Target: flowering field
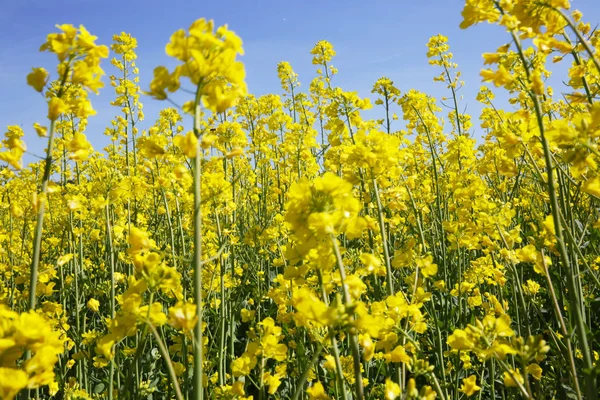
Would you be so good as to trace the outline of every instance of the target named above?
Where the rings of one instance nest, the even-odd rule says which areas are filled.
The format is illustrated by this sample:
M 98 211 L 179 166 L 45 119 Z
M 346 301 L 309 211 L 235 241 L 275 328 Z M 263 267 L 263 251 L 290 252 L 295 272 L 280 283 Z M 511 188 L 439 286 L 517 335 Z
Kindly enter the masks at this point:
M 317 42 L 310 54 L 317 74 L 304 91 L 289 62 L 276 66 L 283 93 L 256 97 L 247 93 L 241 39 L 226 27 L 201 19 L 172 35 L 165 52 L 177 60 L 176 68 L 156 67 L 150 87 L 140 87 L 136 62 L 136 39 L 125 33 L 114 35 L 112 44 L 102 45 L 83 26 L 59 25 L 39 50 L 54 54 L 56 69 L 33 68 L 26 82 L 47 101 L 47 119 L 21 122 L 48 142 L 43 160 L 23 167 L 24 131 L 19 125 L 8 126 L 0 151 L 0 399 L 445 399 L 598 399 L 600 364 L 600 33 L 564 0 L 466 0 L 461 28 L 476 31 L 478 22 L 503 26 L 507 44 L 484 54 L 483 85 L 477 97 L 483 108 L 479 116 L 466 115 L 458 92 L 464 84 L 445 36 L 433 36 L 427 45 L 431 74 L 448 96 L 439 100 L 417 90 L 401 91 L 385 76 L 373 84 L 373 101 L 336 86 L 335 49 L 328 41 Z M 102 90 L 104 69 L 109 70 L 115 116 L 105 133 L 112 143 L 99 153 L 86 138 L 87 119 L 95 114 L 89 94 Z M 140 130 L 144 95 L 167 101 L 150 129 Z M 560 88 L 549 87 L 550 70 L 565 64 Z M 509 97 L 507 107 L 494 104 L 494 92 Z M 367 119 L 364 111 L 371 108 L 381 119 Z M 394 132 L 392 120 L 404 127 Z

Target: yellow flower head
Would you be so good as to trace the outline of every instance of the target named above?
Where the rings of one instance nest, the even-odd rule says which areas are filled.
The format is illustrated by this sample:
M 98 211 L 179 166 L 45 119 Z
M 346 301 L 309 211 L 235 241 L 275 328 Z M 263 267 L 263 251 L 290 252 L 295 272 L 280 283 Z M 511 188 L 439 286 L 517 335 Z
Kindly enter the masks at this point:
M 212 20 L 199 19 L 192 24 L 187 31 L 181 29 L 174 33 L 166 47 L 166 54 L 182 62 L 170 73 L 166 67 L 159 67 L 154 70 L 154 78 L 151 83 L 149 94 L 158 99 L 163 100 L 167 98 L 166 90 L 173 92 L 179 89 L 181 77 L 187 78 L 195 88 L 196 98 L 201 100 L 201 104 L 215 113 L 223 112 L 234 105 L 240 97 L 244 96 L 246 92 L 244 64 L 236 60 L 238 55 L 243 55 L 242 41 L 235 33 L 229 30 L 225 25 L 214 30 L 214 25 Z
M 97 300 L 93 298 L 92 297 L 89 301 L 88 299 L 87 305 L 88 309 L 89 309 L 94 312 L 98 312 L 99 310 L 100 302 Z
M 286 221 L 290 224 L 295 235 L 301 240 L 307 240 L 312 237 L 320 239 L 345 232 L 351 237 L 360 236 L 365 225 L 364 221 L 357 216 L 360 209 L 360 203 L 352 194 L 352 185 L 341 178 L 329 172 L 312 181 L 304 179 L 292 186 L 289 191 L 289 200 L 286 207 L 287 211 L 285 217 Z
M 472 375 L 467 378 L 464 378 L 462 382 L 463 382 L 462 387 L 461 385 L 460 391 L 464 393 L 469 397 L 473 395 L 473 394 L 481 389 L 481 387 L 476 384 L 476 375 Z
M 37 92 L 42 92 L 45 86 L 48 81 L 49 74 L 47 70 L 43 68 L 33 68 L 31 73 L 27 75 L 27 81 L 28 85 L 32 86 Z

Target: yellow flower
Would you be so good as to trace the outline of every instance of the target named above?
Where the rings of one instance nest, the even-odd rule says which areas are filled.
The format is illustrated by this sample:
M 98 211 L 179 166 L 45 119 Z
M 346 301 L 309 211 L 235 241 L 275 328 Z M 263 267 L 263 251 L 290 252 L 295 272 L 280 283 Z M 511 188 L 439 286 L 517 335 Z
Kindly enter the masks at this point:
M 173 328 L 187 332 L 191 331 L 195 326 L 198 320 L 196 313 L 196 305 L 189 303 L 180 303 L 175 306 L 169 308 L 169 318 L 168 322 Z
M 583 191 L 598 198 L 600 198 L 600 176 L 596 176 L 594 177 L 586 180 L 582 188 L 582 192 Z
M 312 62 L 313 65 L 323 65 L 331 61 L 336 54 L 335 49 L 334 51 L 333 46 L 330 42 L 323 40 L 317 42 L 311 51 L 310 54 L 314 55 Z
M 60 98 L 56 97 L 52 97 L 48 103 L 48 119 L 53 121 L 59 118 L 59 116 L 66 112 L 68 108 L 67 104 Z
M 238 99 L 246 94 L 245 75 L 244 65 L 235 59 L 238 54 L 243 54 L 242 40 L 225 26 L 221 26 L 214 32 L 214 25 L 212 20 L 199 19 L 192 24 L 187 31 L 182 29 L 175 32 L 166 47 L 166 53 L 182 62 L 171 74 L 165 67 L 159 67 L 154 70 L 154 78 L 150 85 L 150 94 L 161 101 L 167 98 L 166 89 L 174 93 L 179 87 L 179 81 L 181 77 L 186 77 L 196 88 L 202 105 L 215 113 L 223 112 L 234 105 Z
M 486 331 L 491 333 L 496 336 L 503 337 L 509 337 L 514 335 L 514 331 L 510 328 L 511 320 L 507 314 L 503 314 L 497 318 L 491 315 L 486 315 L 483 319 L 482 324 Z
M 204 134 L 201 139 L 200 144 L 203 149 L 207 149 L 211 147 L 218 138 L 216 135 L 212 134 Z
M 240 311 L 242 322 L 244 322 L 245 323 L 253 320 L 255 313 L 255 311 L 253 310 L 248 310 L 244 308 Z
M 486 21 L 492 23 L 497 21 L 500 17 L 500 13 L 493 0 L 467 0 L 462 12 L 463 20 L 460 25 L 460 29 L 465 29 L 478 23 Z
M 428 256 L 418 259 L 416 262 L 417 267 L 420 269 L 421 274 L 425 277 L 430 277 L 436 275 L 438 270 L 438 266 L 433 262 L 433 256 L 429 255 Z
M 504 379 L 504 385 L 507 387 L 518 387 L 518 384 L 522 384 L 524 383 L 524 379 L 520 372 L 519 368 L 515 369 L 517 370 L 505 371 L 503 375 Z
M 179 89 L 180 84 L 178 76 L 175 73 L 171 74 L 166 67 L 161 66 L 154 68 L 154 77 L 150 84 L 150 91 L 146 93 L 159 100 L 165 100 L 167 97 L 165 90 L 168 90 L 170 92 L 174 92 Z
M 535 378 L 536 380 L 540 380 L 542 376 L 543 370 L 538 364 L 534 363 L 533 364 L 529 364 L 526 369 L 528 374 L 529 374 Z
M 538 283 L 532 280 L 527 280 L 526 284 L 522 284 L 524 292 L 526 295 L 535 296 L 539 291 L 541 287 Z
M 5 138 L 1 143 L 6 147 L 7 151 L 0 152 L 0 160 L 7 162 L 16 169 L 20 169 L 22 165 L 21 159 L 26 149 L 26 144 L 21 138 L 24 134 L 23 130 L 18 126 L 15 125 L 7 127 L 7 131 L 5 134 Z
M 129 235 L 128 240 L 130 247 L 128 251 L 131 254 L 135 254 L 140 252 L 149 250 L 152 244 L 147 233 L 140 229 L 135 227 L 131 227 Z
M 33 311 L 21 314 L 11 311 L 6 305 L 0 305 L 0 323 L 2 338 L 0 342 L 0 351 L 2 355 L 2 367 L 15 365 L 16 361 L 22 356 L 25 351 L 32 351 L 32 357 L 21 364 L 21 370 L 6 368 L 0 368 L 0 394 L 4 397 L 11 398 L 23 387 L 36 388 L 51 384 L 54 380 L 54 367 L 58 359 L 58 355 L 63 353 L 65 340 L 61 333 L 56 331 L 46 317 Z M 22 379 L 24 373 L 26 378 Z
M 409 355 L 407 354 L 405 348 L 401 345 L 399 345 L 395 347 L 395 349 L 389 354 L 385 354 L 385 358 L 387 362 L 400 363 L 410 363 L 411 359 Z
M 73 160 L 79 162 L 85 161 L 87 159 L 92 148 L 91 144 L 87 141 L 87 137 L 82 133 L 76 132 L 73 137 L 73 138 L 67 145 L 67 150 L 71 153 L 69 157 Z
M 362 253 L 360 256 L 360 260 L 369 273 L 374 273 L 378 275 L 385 275 L 385 267 L 383 267 L 380 258 L 370 253 Z
M 232 386 L 232 393 L 233 393 L 239 396 L 244 396 L 245 394 L 244 387 L 244 383 L 240 381 L 236 381 Z
M 395 382 L 393 382 L 390 378 L 386 378 L 385 387 L 385 399 L 388 400 L 395 400 L 401 394 L 401 390 L 399 384 Z
M 151 137 L 145 137 L 141 138 L 137 143 L 138 147 L 144 156 L 150 159 L 154 159 L 158 157 L 163 156 L 166 152 L 162 145 L 160 144 L 161 138 L 157 136 L 153 136 Z
M 481 389 L 481 387 L 476 384 L 476 376 L 472 375 L 467 378 L 464 378 L 462 381 L 463 383 L 460 389 L 460 391 L 464 393 L 469 397 L 473 395 L 473 394 Z
M 374 355 L 375 347 L 375 346 L 369 334 L 362 334 L 360 335 L 359 336 L 359 342 L 363 349 L 364 350 L 363 355 L 365 361 L 368 361 L 372 359 Z
M 292 185 L 289 191 L 289 199 L 286 206 L 287 211 L 285 217 L 286 221 L 290 223 L 295 236 L 302 241 L 310 240 L 310 238 L 327 239 L 330 234 L 335 234 L 346 232 L 349 237 L 358 237 L 364 227 L 364 221 L 357 216 L 361 205 L 352 194 L 352 185 L 334 174 L 327 172 L 323 176 L 310 181 L 304 179 Z
M 298 326 L 317 327 L 331 326 L 335 319 L 335 315 L 334 310 L 331 309 L 313 293 L 310 289 L 304 287 L 294 291 L 293 297 L 291 302 L 295 309 L 294 320 Z
M 244 150 L 241 147 L 237 147 L 233 149 L 230 152 L 226 153 L 225 157 L 229 159 L 236 157 L 242 156 L 244 154 Z
M 484 65 L 493 64 L 497 63 L 501 60 L 502 54 L 498 53 L 483 53 L 482 56 L 484 60 Z M 491 91 L 488 93 L 492 93 Z
M 524 262 L 531 263 L 535 263 L 537 260 L 541 255 L 533 245 L 530 244 L 520 249 L 517 249 L 515 253 L 520 262 Z
M 250 374 L 251 370 L 256 366 L 257 362 L 257 356 L 260 352 L 260 345 L 255 342 L 250 342 L 242 356 L 232 361 L 231 366 L 231 370 L 234 377 L 245 376 Z
M 329 400 L 330 398 L 326 393 L 323 386 L 321 382 L 317 382 L 307 389 L 306 390 L 310 400 Z
M 540 96 L 544 94 L 544 83 L 542 79 L 541 72 L 540 72 L 536 70 L 532 73 L 531 84 L 532 89 L 535 94 Z
M 58 382 L 55 381 L 49 384 L 49 392 L 50 396 L 55 396 L 57 393 L 59 389 L 59 385 Z
M 189 131 L 186 135 L 177 135 L 173 140 L 174 144 L 180 148 L 188 158 L 195 158 L 197 153 L 198 145 L 198 139 L 193 131 Z
M 460 329 L 456 329 L 448 338 L 447 342 L 450 347 L 455 350 L 469 350 L 473 348 L 474 344 L 471 339 L 470 335 L 468 335 L 466 331 Z
M 28 85 L 32 86 L 37 92 L 42 92 L 48 80 L 49 75 L 47 70 L 43 68 L 33 68 L 31 73 L 27 74 L 27 81 Z
M 336 366 L 334 357 L 331 355 L 327 355 L 323 358 L 325 358 L 325 362 L 323 363 L 323 367 L 328 370 L 331 371 L 335 371 Z
M 87 305 L 88 309 L 89 309 L 94 312 L 98 312 L 100 304 L 99 301 L 93 298 L 92 297 L 89 301 L 88 299 Z
M 47 128 L 43 126 L 36 122 L 36 123 L 33 124 L 35 130 L 39 137 L 46 137 L 47 135 Z
M 163 305 L 159 302 L 155 302 L 148 306 L 144 306 L 140 307 L 137 311 L 139 319 L 143 321 L 147 321 L 151 323 L 155 326 L 161 326 L 167 323 L 167 317 L 163 311 Z
M 492 81 L 496 87 L 505 86 L 513 82 L 514 78 L 506 69 L 502 64 L 497 71 L 493 71 L 489 69 L 482 70 L 480 74 L 482 77 L 484 82 Z
M 268 393 L 272 395 L 276 393 L 277 390 L 281 383 L 281 379 L 283 376 L 283 374 L 274 374 L 274 375 L 269 372 L 266 372 L 263 376 L 264 381 L 268 386 Z
M 11 400 L 23 389 L 27 386 L 28 382 L 28 375 L 24 371 L 16 369 L 0 367 L 0 398 L 7 400 Z

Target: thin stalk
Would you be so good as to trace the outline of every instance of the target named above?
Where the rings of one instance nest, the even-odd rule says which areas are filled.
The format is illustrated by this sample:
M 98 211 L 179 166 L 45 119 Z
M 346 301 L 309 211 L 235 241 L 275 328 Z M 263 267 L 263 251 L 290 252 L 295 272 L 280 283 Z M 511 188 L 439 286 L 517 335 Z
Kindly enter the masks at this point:
M 358 339 L 355 328 L 351 328 L 349 333 L 350 345 L 352 353 L 355 379 L 355 388 L 356 392 L 355 397 L 358 400 L 362 400 L 364 397 L 364 391 L 362 379 L 361 364 Z M 343 263 L 341 254 L 337 240 L 333 234 L 330 236 L 333 246 L 333 248 L 340 274 L 340 279 L 344 297 L 346 308 L 351 309 L 352 305 L 352 301 L 347 287 L 345 283 L 346 277 L 345 269 Z M 354 322 L 354 317 L 352 316 L 350 321 Z
M 570 335 L 567 330 L 567 326 L 565 322 L 555 293 L 553 284 L 546 263 L 544 251 L 542 249 L 542 264 L 544 268 L 544 273 L 548 286 L 548 291 L 552 299 L 552 303 L 561 331 L 567 350 L 569 365 L 573 379 L 574 387 L 578 400 L 582 399 L 581 391 L 577 375 L 577 370 L 571 342 Z
M 149 328 L 153 334 L 155 338 L 160 352 L 165 362 L 175 393 L 177 400 L 183 400 L 182 392 L 181 391 L 174 368 L 167 349 L 156 329 L 150 322 L 146 322 Z
M 346 391 L 342 367 L 336 338 L 334 332 L 332 328 L 328 328 L 328 332 L 331 339 L 332 350 L 335 362 L 336 368 L 336 380 L 338 384 L 340 392 L 343 394 L 343 399 L 346 399 Z M 329 300 L 326 293 L 323 282 L 322 274 L 320 270 L 318 270 L 318 279 L 320 288 L 324 303 L 329 307 Z
M 194 259 L 193 263 L 194 267 L 194 298 L 197 309 L 196 311 L 198 320 L 194 330 L 195 335 L 194 358 L 194 374 L 193 378 L 194 398 L 198 400 L 203 400 L 204 395 L 203 386 L 203 334 L 202 330 L 203 320 L 202 297 L 202 224 L 201 201 L 201 159 L 202 153 L 199 145 L 197 147 L 194 162 L 193 174 L 194 182 L 193 186 L 194 196 Z M 198 87 L 196 95 L 195 105 L 194 126 L 194 132 L 197 138 L 200 138 L 200 87 Z
M 227 348 L 226 343 L 226 324 L 227 318 L 225 304 L 226 306 L 225 295 L 225 278 L 226 272 L 225 263 L 223 259 L 219 256 L 218 261 L 220 269 L 220 294 L 221 298 L 220 305 L 220 309 L 219 336 L 220 344 L 218 352 L 218 373 L 219 385 L 225 385 L 225 369 L 226 360 L 225 360 Z M 218 212 L 215 212 L 215 218 L 217 229 L 219 247 L 223 247 L 223 238 L 219 216 Z
M 292 397 L 292 400 L 298 400 L 300 394 L 303 390 L 304 383 L 305 383 L 308 376 L 309 372 L 319 359 L 321 352 L 323 348 L 320 344 L 317 344 L 317 349 L 314 354 L 308 366 L 304 370 L 301 375 L 296 385 L 296 389 Z
M 43 233 L 43 225 L 47 193 L 48 191 L 48 184 L 50 177 L 52 165 L 52 156 L 54 144 L 55 121 L 51 121 L 49 129 L 48 139 L 48 143 L 41 189 L 41 195 L 38 200 L 38 212 L 34 237 L 33 252 L 30 277 L 28 310 L 35 310 L 36 300 L 36 289 L 37 285 L 41 250 L 41 241 Z
M 498 359 L 498 361 L 502 367 L 511 377 L 517 386 L 523 396 L 527 399 L 532 399 L 532 396 L 528 393 L 526 389 L 523 385 L 518 379 L 515 375 L 512 370 L 506 362 L 502 360 Z
M 547 189 L 549 196 L 555 231 L 556 242 L 562 265 L 567 269 L 567 284 L 573 317 L 576 327 L 576 331 L 582 351 L 585 365 L 584 372 L 586 387 L 586 395 L 589 400 L 598 399 L 598 395 L 595 385 L 595 378 L 593 372 L 593 363 L 588 342 L 586 327 L 582 310 L 579 306 L 577 296 L 575 282 L 572 273 L 572 269 L 563 237 L 563 226 L 560 216 L 560 210 L 554 184 L 552 157 L 548 141 L 545 135 L 545 130 L 542 110 L 538 96 L 531 92 L 529 93 L 533 103 L 543 149 L 547 176 Z M 528 78 L 530 80 L 530 73 L 524 53 L 519 39 L 515 32 L 511 31 L 512 38 L 516 46 L 522 63 Z M 593 59 L 599 71 L 600 67 L 595 59 Z M 566 17 L 566 21 L 571 24 L 570 20 Z M 583 41 L 584 46 L 588 44 Z
M 110 299 L 111 315 L 111 319 L 115 319 L 115 273 L 114 254 L 112 246 L 112 235 L 110 222 L 109 207 L 108 203 L 105 208 L 106 221 L 107 237 L 107 245 L 108 259 L 110 267 L 110 272 L 111 294 Z M 109 400 L 113 400 L 113 385 L 114 385 L 113 381 L 115 366 L 114 360 L 111 360 L 109 372 L 109 383 L 108 396 Z
M 380 231 L 384 253 L 384 259 L 386 268 L 387 286 L 388 284 L 387 293 L 390 297 L 394 295 L 394 289 L 392 271 L 389 250 L 387 240 L 387 235 L 385 227 L 385 223 L 383 209 L 381 201 L 377 183 L 375 177 L 372 179 L 378 212 L 378 219 Z

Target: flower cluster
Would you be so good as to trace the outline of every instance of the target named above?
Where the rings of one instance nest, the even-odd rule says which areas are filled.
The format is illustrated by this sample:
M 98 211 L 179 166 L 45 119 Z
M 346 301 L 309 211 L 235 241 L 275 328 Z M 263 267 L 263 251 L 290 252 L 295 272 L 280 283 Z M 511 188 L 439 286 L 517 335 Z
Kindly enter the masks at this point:
M 336 51 L 331 43 L 319 40 L 310 52 L 316 73 L 306 88 L 288 61 L 275 66 L 282 94 L 247 95 L 241 39 L 227 27 L 202 19 L 173 34 L 165 52 L 176 60 L 174 68 L 157 67 L 147 92 L 141 90 L 136 39 L 126 32 L 113 36 L 110 81 L 114 116 L 104 131 L 107 146 L 99 150 L 87 121 L 95 114 L 87 95 L 102 88 L 101 60 L 109 53 L 85 28 L 61 24 L 40 49 L 57 55 L 56 80 L 42 67 L 28 74 L 27 83 L 47 99 L 49 124 L 9 125 L 0 149 L 0 228 L 0 398 L 116 399 L 148 398 L 211 399 L 364 399 L 559 398 L 596 399 L 599 357 L 600 221 L 600 36 L 566 0 L 466 0 L 462 13 L 462 29 L 487 21 L 506 31 L 508 43 L 483 55 L 480 78 L 484 82 L 474 99 L 463 97 L 464 80 L 447 37 L 438 34 L 422 45 L 442 94 L 441 100 L 415 89 L 401 90 L 390 76 L 373 83 L 372 98 L 339 87 Z M 23 166 L 28 129 L 48 142 L 45 157 Z M 172 102 L 149 122 L 143 107 L 143 94 Z M 473 117 L 466 112 L 470 100 L 479 101 L 482 113 Z M 182 91 L 193 96 L 178 104 Z

